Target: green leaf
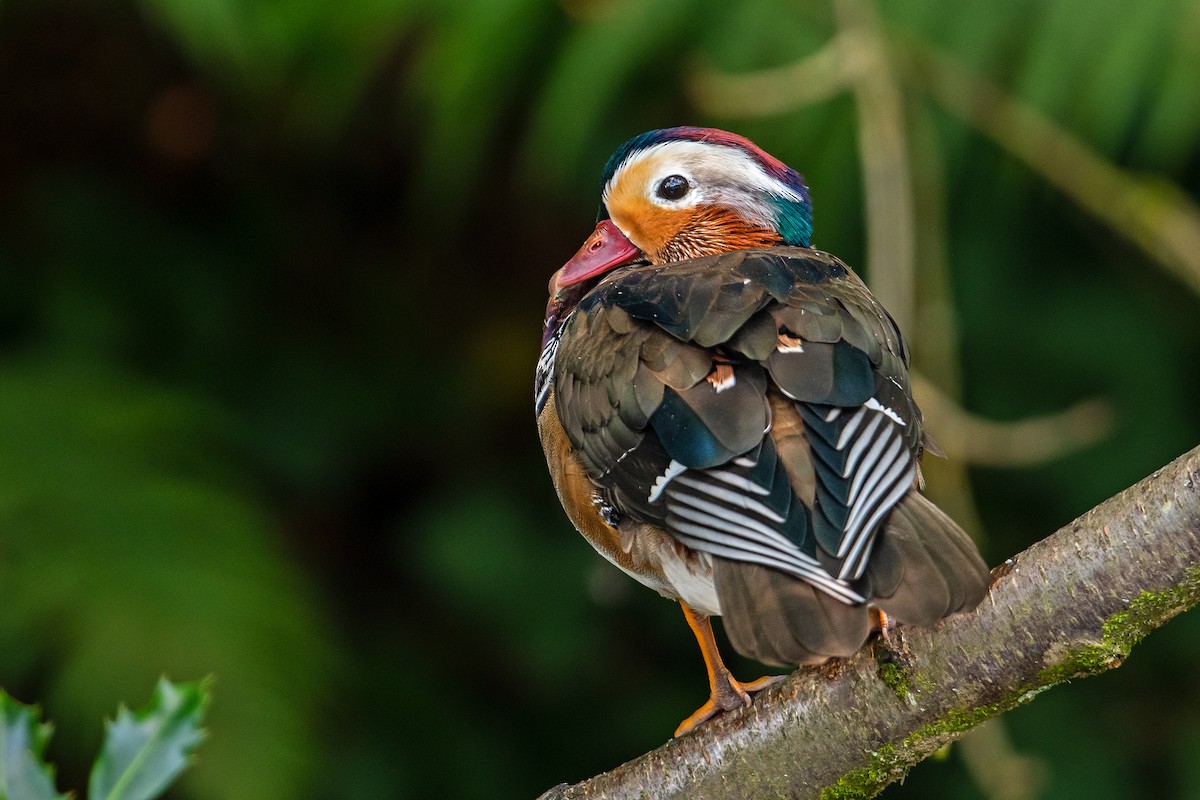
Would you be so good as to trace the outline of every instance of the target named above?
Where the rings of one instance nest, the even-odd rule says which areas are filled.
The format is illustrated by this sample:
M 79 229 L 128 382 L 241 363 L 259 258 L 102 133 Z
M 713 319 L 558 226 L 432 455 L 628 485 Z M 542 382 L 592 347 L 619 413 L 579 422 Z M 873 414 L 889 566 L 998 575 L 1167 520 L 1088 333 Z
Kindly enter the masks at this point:
M 148 800 L 159 795 L 187 765 L 194 749 L 204 737 L 200 724 L 209 701 L 208 682 L 202 681 L 175 685 L 165 679 L 160 679 L 148 708 L 133 712 L 124 707 L 120 708 L 115 720 L 107 724 L 104 744 L 91 772 L 88 795 L 91 800 Z
M 38 721 L 38 712 L 36 708 L 19 703 L 0 689 L 0 800 L 64 800 L 67 796 L 57 792 L 54 786 L 52 767 L 44 762 L 41 757 L 52 731 L 52 725 Z

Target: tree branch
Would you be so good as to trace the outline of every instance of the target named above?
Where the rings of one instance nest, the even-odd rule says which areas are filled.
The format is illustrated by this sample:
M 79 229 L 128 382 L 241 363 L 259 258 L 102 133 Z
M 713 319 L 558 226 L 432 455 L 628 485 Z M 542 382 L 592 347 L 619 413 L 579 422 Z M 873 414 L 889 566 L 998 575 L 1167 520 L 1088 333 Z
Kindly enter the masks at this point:
M 1009 94 L 950 55 L 922 42 L 899 50 L 908 62 L 906 76 L 931 95 L 943 108 L 978 129 L 1081 206 L 1141 248 L 1194 291 L 1200 294 L 1200 208 L 1177 186 L 1159 176 L 1146 176 L 1118 167 L 1054 121 L 1014 95 Z
M 542 798 L 752 798 L 756 797 L 827 798 L 872 797 L 925 757 L 984 720 L 1026 702 L 1051 685 L 1116 668 L 1145 634 L 1200 601 L 1200 446 L 994 570 L 991 592 L 976 612 L 951 619 L 931 630 L 898 628 L 889 648 L 877 643 L 852 658 L 821 667 L 798 670 L 785 681 L 759 694 L 751 707 L 718 718 L 698 730 L 608 772 L 574 786 L 558 785 Z

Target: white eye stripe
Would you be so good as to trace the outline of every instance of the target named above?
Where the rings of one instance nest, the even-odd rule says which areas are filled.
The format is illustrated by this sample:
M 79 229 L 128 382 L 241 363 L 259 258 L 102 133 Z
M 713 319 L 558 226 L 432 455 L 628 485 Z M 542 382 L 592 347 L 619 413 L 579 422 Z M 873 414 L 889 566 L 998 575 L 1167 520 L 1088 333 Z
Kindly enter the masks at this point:
M 738 208 L 747 218 L 769 226 L 773 221 L 772 209 L 764 203 L 764 195 L 773 195 L 796 203 L 805 199 L 795 188 L 769 175 L 751 155 L 734 147 L 694 141 L 670 141 L 651 146 L 630 155 L 617 168 L 603 189 L 602 196 L 605 202 L 614 188 L 643 164 L 652 165 L 653 179 L 645 186 L 638 186 L 635 191 L 657 205 L 669 208 L 685 207 L 702 203 L 719 203 Z M 659 182 L 674 173 L 688 178 L 694 188 L 680 200 L 672 201 L 657 197 L 655 191 Z

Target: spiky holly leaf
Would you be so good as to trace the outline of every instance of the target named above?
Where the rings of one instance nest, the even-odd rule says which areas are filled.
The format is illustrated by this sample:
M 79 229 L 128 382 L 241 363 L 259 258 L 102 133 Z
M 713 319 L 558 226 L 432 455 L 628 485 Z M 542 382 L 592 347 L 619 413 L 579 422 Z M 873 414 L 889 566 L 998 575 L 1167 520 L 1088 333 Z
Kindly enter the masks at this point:
M 175 685 L 164 678 L 160 680 L 148 706 L 135 712 L 121 706 L 114 721 L 107 723 L 104 744 L 91 772 L 88 792 L 89 800 L 149 800 L 159 795 L 189 763 L 192 753 L 205 735 L 200 725 L 209 700 L 208 680 Z
M 24 705 L 0 689 L 0 800 L 66 800 L 67 796 L 57 792 L 54 786 L 53 768 L 41 760 L 42 753 L 52 732 L 52 725 L 39 721 L 39 712 L 35 707 Z

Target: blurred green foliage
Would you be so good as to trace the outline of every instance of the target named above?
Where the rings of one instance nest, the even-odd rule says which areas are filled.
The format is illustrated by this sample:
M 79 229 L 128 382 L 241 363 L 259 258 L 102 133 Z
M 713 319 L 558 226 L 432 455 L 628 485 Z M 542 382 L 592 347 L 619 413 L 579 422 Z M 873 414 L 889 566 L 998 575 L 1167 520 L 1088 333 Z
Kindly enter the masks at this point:
M 175 796 L 237 798 L 533 796 L 555 783 L 589 776 L 657 745 L 705 695 L 702 667 L 677 610 L 606 566 L 570 528 L 551 491 L 533 429 L 530 389 L 547 279 L 591 229 L 599 168 L 619 142 L 647 128 L 693 122 L 737 129 L 807 174 L 816 203 L 816 246 L 865 264 L 854 103 L 844 95 L 762 120 L 700 114 L 685 87 L 698 64 L 736 72 L 786 64 L 820 49 L 836 29 L 829 4 L 788 0 L 349 0 L 345 1 L 6 0 L 0 7 L 0 684 L 25 701 L 37 698 L 63 727 L 48 749 L 70 785 L 80 785 L 111 697 L 145 695 L 160 674 L 217 677 L 209 740 Z M 918 208 L 937 208 L 944 237 L 917 241 L 947 262 L 961 341 L 962 401 L 969 410 L 1002 421 L 1055 410 L 1090 395 L 1112 399 L 1119 426 L 1103 444 L 1035 468 L 971 471 L 991 563 L 1002 560 L 1200 441 L 1200 300 L 1151 259 L 919 91 L 905 94 L 915 160 L 936 165 L 940 183 L 919 182 Z M 880 2 L 886 35 L 909 48 L 938 47 L 1040 111 L 1116 165 L 1200 192 L 1200 5 L 1182 0 L 960 4 L 931 0 Z M 1047 693 L 1006 719 L 1015 748 L 1044 762 L 1047 798 L 1198 798 L 1200 620 L 1190 614 L 1150 637 L 1119 672 Z M 889 797 L 983 797 L 958 756 L 919 767 Z

